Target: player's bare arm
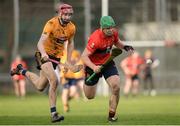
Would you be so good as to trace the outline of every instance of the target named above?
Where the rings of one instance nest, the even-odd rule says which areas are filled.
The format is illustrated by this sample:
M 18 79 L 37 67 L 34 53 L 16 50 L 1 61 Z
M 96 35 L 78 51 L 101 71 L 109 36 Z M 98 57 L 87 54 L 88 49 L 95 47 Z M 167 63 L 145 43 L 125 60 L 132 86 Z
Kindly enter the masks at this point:
M 75 37 L 73 37 L 68 41 L 67 46 L 67 62 L 70 63 L 71 63 L 71 60 L 72 52 L 74 49 L 74 39 L 73 38 Z
M 76 72 L 80 71 L 83 67 L 83 65 L 74 65 L 71 63 L 71 59 L 72 53 L 74 49 L 74 45 L 73 36 L 72 39 L 70 41 L 66 41 L 64 44 L 64 48 L 66 53 L 67 51 L 66 56 L 67 58 L 65 64 L 63 64 L 64 69 L 65 71 L 63 72 L 67 72 L 68 70 L 68 69 L 72 71 L 72 72 Z M 61 63 L 60 65 L 62 65 Z
M 120 39 L 119 38 L 117 43 L 115 43 L 115 46 L 121 49 L 125 48 L 124 47 L 124 45 Z
M 128 45 L 124 45 L 120 39 L 117 40 L 119 41 L 115 43 L 115 46 L 121 49 L 124 49 L 125 51 L 133 53 L 134 49 L 133 47 Z
M 92 62 L 91 61 L 89 58 L 89 55 L 91 55 L 91 53 L 92 52 L 88 51 L 87 47 L 82 54 L 82 59 L 85 65 L 86 65 L 92 69 L 93 69 L 93 71 L 97 73 L 100 72 L 100 66 L 96 65 Z
M 47 40 L 48 36 L 49 35 L 43 34 L 42 34 L 39 41 L 37 45 L 38 50 L 39 50 L 42 56 L 43 57 L 49 58 L 48 57 L 48 56 L 44 48 L 44 42 Z

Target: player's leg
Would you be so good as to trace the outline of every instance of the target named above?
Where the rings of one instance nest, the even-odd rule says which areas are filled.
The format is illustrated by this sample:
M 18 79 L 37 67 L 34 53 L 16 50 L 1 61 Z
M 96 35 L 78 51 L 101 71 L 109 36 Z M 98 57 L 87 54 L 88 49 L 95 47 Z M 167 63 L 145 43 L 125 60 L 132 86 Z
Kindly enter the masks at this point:
M 53 67 L 51 62 L 47 62 L 41 65 L 40 76 L 39 76 L 32 72 L 22 69 L 21 70 L 23 75 L 25 75 L 34 85 L 37 89 L 41 91 L 45 88 L 48 83 L 48 79 L 50 84 L 49 92 L 50 106 L 55 106 L 56 100 L 56 94 L 57 82 L 57 78 Z
M 152 96 L 156 96 L 157 93 L 155 89 L 154 82 L 152 74 L 149 75 L 150 89 L 150 95 Z
M 24 79 L 23 79 L 19 80 L 20 96 L 23 97 L 24 97 L 26 93 L 26 86 L 25 88 L 26 84 L 26 83 Z
M 149 95 L 149 92 L 148 87 L 149 83 L 148 74 L 144 73 L 143 81 L 144 89 L 144 95 Z
M 48 80 L 46 76 L 45 76 L 43 71 L 41 69 L 40 72 L 40 76 L 38 76 L 38 75 L 23 68 L 23 67 L 20 63 L 15 69 L 11 70 L 11 76 L 17 75 L 21 74 L 27 77 L 27 79 L 29 79 L 32 83 L 39 91 L 43 91 L 46 86 L 48 82 Z
M 19 97 L 20 96 L 18 83 L 19 80 L 13 80 L 13 83 L 15 95 Z
M 47 62 L 43 64 L 42 63 L 41 67 L 43 74 L 49 81 L 50 86 L 49 89 L 49 102 L 51 107 L 55 107 L 56 105 L 56 95 L 57 81 L 58 83 L 57 77 L 51 62 Z
M 51 62 L 47 62 L 43 64 L 42 63 L 41 68 L 43 72 L 43 74 L 48 80 L 50 85 L 49 88 L 49 99 L 50 109 L 52 117 L 52 122 L 56 122 L 59 121 L 64 120 L 64 117 L 62 116 L 58 116 L 56 109 L 56 91 L 58 84 L 58 80 L 52 64 Z
M 40 91 L 43 91 L 47 85 L 48 84 L 48 80 L 46 76 L 44 71 L 42 70 L 40 70 L 40 75 L 39 76 L 36 74 L 32 72 L 28 71 L 27 71 L 25 75 L 28 79 L 28 80 L 32 81 L 31 82 L 36 88 L 37 89 Z
M 93 73 L 94 73 L 93 70 L 88 67 L 86 67 L 85 70 L 85 82 L 83 86 L 83 90 L 85 95 L 88 99 L 93 99 L 94 98 L 96 93 L 97 83 L 99 79 L 102 75 L 101 73 L 97 74 L 96 77 L 95 77 L 88 82 L 86 81 L 89 76 Z
M 46 76 L 45 76 L 43 71 L 41 69 L 41 65 L 45 63 L 45 62 L 43 63 L 42 61 L 40 52 L 36 52 L 35 55 L 35 57 L 37 65 L 37 69 L 41 70 L 40 71 L 40 76 L 36 75 L 36 74 L 25 69 L 23 67 L 20 63 L 15 69 L 11 70 L 11 76 L 18 74 L 18 75 L 21 74 L 27 77 L 32 83 L 39 91 L 43 91 L 47 84 L 48 84 L 48 80 Z
M 149 75 L 148 79 L 150 84 L 150 90 L 154 90 L 154 83 L 152 75 Z
M 67 83 L 63 85 L 62 96 L 61 95 L 62 99 L 62 100 L 64 112 L 68 112 L 69 110 L 69 105 L 68 101 L 69 93 L 69 81 L 67 81 Z
M 84 93 L 86 97 L 86 98 L 91 99 L 93 99 L 95 97 L 97 85 L 96 84 L 92 86 L 89 86 L 85 84 L 83 86 Z
M 133 96 L 136 96 L 138 94 L 139 88 L 139 80 L 138 75 L 137 75 L 133 76 L 132 80 L 133 78 L 132 83 L 132 92 Z
M 114 63 L 115 62 L 112 62 L 104 69 L 103 74 L 111 90 L 111 95 L 109 101 L 109 111 L 108 120 L 111 121 L 116 121 L 117 119 L 117 117 L 115 117 L 117 107 L 119 102 L 120 88 L 120 78 L 116 67 Z
M 84 99 L 85 99 L 85 96 L 83 90 L 83 86 L 85 82 L 84 79 L 80 79 L 77 81 L 77 85 L 80 90 L 81 97 Z
M 124 95 L 128 97 L 132 84 L 132 81 L 131 76 L 128 76 L 126 75 L 125 83 L 124 88 Z
M 34 85 L 37 89 L 41 91 L 45 88 L 48 83 L 48 80 L 50 85 L 49 90 L 49 99 L 50 109 L 52 117 L 52 122 L 56 122 L 59 121 L 64 120 L 64 117 L 62 116 L 58 116 L 58 113 L 56 111 L 56 97 L 57 81 L 57 77 L 54 70 L 53 66 L 51 62 L 45 62 L 45 63 L 41 65 L 40 77 L 35 74 L 29 71 L 22 69 L 21 68 L 21 73 L 26 76 L 29 80 L 31 80 Z
M 120 79 L 118 75 L 114 75 L 110 77 L 106 79 L 106 80 L 109 85 L 111 90 L 111 94 L 109 102 L 109 113 L 108 120 L 111 121 L 116 121 L 117 118 L 114 117 L 116 113 L 116 111 L 119 101 L 120 85 Z
M 72 98 L 79 99 L 80 97 L 79 93 L 77 89 L 77 85 L 73 85 L 71 86 L 70 87 L 70 93 L 69 94 L 70 98 Z
M 73 78 L 72 80 L 71 78 L 70 89 L 69 95 L 70 99 L 72 98 L 79 99 L 80 96 L 78 91 L 77 86 L 78 79 Z
M 84 79 L 79 79 L 77 82 L 77 86 L 79 87 L 82 92 L 83 90 Z
M 58 82 L 57 81 L 57 77 L 54 70 L 53 66 L 51 62 L 47 61 L 44 60 L 39 68 L 41 68 L 40 75 L 41 76 L 38 76 L 35 74 L 31 72 L 24 69 L 23 68 L 21 64 L 18 65 L 17 68 L 12 70 L 11 72 L 11 76 L 15 75 L 16 74 L 21 74 L 25 76 L 30 80 L 31 80 L 34 85 L 38 90 L 42 91 L 48 83 L 48 80 L 50 85 L 49 88 L 49 100 L 50 108 L 52 119 L 51 121 L 54 122 L 60 121 L 65 119 L 64 118 L 63 116 L 59 116 L 57 112 L 56 111 L 56 91 Z M 39 60 L 38 61 L 39 63 Z

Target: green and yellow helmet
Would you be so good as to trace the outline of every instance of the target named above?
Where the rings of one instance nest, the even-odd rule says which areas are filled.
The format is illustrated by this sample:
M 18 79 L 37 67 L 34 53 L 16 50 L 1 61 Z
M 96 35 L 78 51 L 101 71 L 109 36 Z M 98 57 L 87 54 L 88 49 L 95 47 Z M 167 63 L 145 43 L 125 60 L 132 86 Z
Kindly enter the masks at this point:
M 101 28 L 106 28 L 115 27 L 116 25 L 112 17 L 110 16 L 102 16 L 100 20 L 100 24 Z

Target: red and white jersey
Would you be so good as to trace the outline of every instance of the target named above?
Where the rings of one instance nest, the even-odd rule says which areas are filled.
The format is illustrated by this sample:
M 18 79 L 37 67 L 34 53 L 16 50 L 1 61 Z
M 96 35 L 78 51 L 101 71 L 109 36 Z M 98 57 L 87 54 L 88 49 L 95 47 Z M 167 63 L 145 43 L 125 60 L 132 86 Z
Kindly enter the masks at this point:
M 86 47 L 88 51 L 92 52 L 91 53 L 89 57 L 92 62 L 96 65 L 101 65 L 105 63 L 110 56 L 110 52 L 113 45 L 117 42 L 118 42 L 119 38 L 118 36 L 118 32 L 114 29 L 114 33 L 113 36 L 108 37 L 104 35 L 104 34 L 101 29 L 97 29 L 96 31 L 92 33 L 88 41 L 88 43 Z
M 127 68 L 130 72 L 131 70 L 131 75 L 135 75 L 139 73 L 140 71 L 140 64 L 141 66 L 144 62 L 143 58 L 139 56 L 137 57 L 128 56 L 130 57 L 125 58 L 122 62 L 122 64 L 125 64 L 126 70 Z

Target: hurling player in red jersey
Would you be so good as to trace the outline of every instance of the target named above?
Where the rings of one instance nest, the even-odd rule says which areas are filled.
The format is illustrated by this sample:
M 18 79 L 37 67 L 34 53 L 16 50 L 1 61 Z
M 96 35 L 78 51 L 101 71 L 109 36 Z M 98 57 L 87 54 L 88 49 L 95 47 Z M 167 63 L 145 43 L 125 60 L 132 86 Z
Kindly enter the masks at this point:
M 134 50 L 132 46 L 125 45 L 123 44 L 118 36 L 118 31 L 113 27 L 115 27 L 115 23 L 112 17 L 110 16 L 102 16 L 100 22 L 100 26 L 102 26 L 91 34 L 86 47 L 82 55 L 82 61 L 83 59 L 85 65 L 86 79 L 87 81 L 87 77 L 94 73 L 94 72 L 98 74 L 94 78 L 90 80 L 92 81 L 85 82 L 84 86 L 84 90 L 85 96 L 89 99 L 93 99 L 95 96 L 96 91 L 97 83 L 100 77 L 104 76 L 112 92 L 109 102 L 109 113 L 108 120 L 112 122 L 117 120 L 117 117 L 115 117 L 117 106 L 119 101 L 120 85 L 120 79 L 117 68 L 116 67 L 114 61 L 111 61 L 101 72 L 100 68 L 106 61 L 111 55 L 112 46 L 114 45 L 119 48 L 128 51 L 133 52 L 133 50 Z
M 139 88 L 139 75 L 142 70 L 142 69 L 144 62 L 143 58 L 139 55 L 139 53 L 135 51 L 132 55 L 129 56 L 122 60 L 121 64 L 120 62 L 120 67 L 121 65 L 123 72 L 124 70 L 126 80 L 125 81 L 124 92 L 125 96 L 129 97 L 128 96 L 130 92 L 131 91 L 132 91 L 132 95 L 135 96 L 138 94 Z
M 12 77 L 12 78 L 14 89 L 16 96 L 24 98 L 22 97 L 25 97 L 26 93 L 26 81 L 24 76 L 22 75 L 15 75 L 13 76 Z M 11 69 L 17 68 L 15 67 L 19 64 L 23 64 L 21 65 L 25 68 L 27 68 L 27 66 L 26 62 L 22 59 L 20 55 L 17 55 L 11 64 Z

